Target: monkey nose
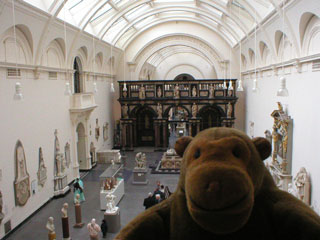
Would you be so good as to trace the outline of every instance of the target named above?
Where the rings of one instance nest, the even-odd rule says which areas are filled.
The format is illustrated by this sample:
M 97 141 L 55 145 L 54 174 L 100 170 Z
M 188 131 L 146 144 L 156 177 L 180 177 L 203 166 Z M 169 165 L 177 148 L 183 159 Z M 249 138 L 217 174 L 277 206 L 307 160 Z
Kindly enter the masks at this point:
M 211 193 L 216 192 L 220 190 L 220 185 L 218 181 L 213 181 L 209 183 L 207 189 L 207 191 Z

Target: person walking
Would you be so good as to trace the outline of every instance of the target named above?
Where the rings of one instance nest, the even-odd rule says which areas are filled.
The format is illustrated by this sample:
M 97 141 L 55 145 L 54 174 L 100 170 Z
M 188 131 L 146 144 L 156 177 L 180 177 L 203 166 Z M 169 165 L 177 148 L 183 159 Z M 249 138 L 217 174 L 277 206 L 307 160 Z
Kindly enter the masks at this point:
M 103 219 L 100 227 L 101 229 L 101 233 L 102 231 L 103 238 L 106 238 L 108 229 L 108 227 L 107 223 L 105 219 Z

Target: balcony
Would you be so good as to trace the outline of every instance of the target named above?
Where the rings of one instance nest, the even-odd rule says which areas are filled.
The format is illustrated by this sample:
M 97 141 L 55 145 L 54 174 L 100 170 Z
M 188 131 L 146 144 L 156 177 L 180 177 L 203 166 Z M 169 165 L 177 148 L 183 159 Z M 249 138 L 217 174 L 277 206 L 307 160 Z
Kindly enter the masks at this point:
M 71 96 L 70 109 L 68 110 L 72 113 L 83 112 L 87 111 L 91 111 L 98 106 L 96 105 L 94 95 L 93 93 L 78 93 Z

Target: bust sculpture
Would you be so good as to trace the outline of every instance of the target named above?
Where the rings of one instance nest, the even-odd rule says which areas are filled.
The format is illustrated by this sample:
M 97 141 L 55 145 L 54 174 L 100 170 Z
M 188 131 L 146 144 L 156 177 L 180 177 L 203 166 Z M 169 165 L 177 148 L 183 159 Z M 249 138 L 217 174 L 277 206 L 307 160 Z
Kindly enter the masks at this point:
M 74 201 L 75 205 L 80 205 L 80 194 L 76 194 L 75 200 Z
M 68 211 L 67 213 L 68 209 L 68 203 L 64 203 L 63 206 L 62 210 L 61 208 L 62 218 L 67 218 L 68 216 Z
M 89 232 L 90 239 L 98 239 L 99 233 L 100 231 L 101 233 L 101 229 L 99 225 L 97 224 L 95 219 L 93 218 L 91 221 L 91 223 L 88 223 L 87 228 Z

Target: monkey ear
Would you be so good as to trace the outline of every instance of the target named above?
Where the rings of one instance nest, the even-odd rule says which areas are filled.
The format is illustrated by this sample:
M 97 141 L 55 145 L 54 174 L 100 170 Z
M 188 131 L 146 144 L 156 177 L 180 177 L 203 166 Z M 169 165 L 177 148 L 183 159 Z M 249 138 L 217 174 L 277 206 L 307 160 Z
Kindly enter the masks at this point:
M 257 149 L 262 160 L 264 160 L 270 156 L 272 148 L 270 143 L 266 138 L 259 137 L 252 139 L 252 140 L 256 148 Z
M 175 146 L 174 148 L 176 152 L 180 157 L 184 157 L 183 156 L 185 150 L 189 144 L 193 139 L 193 138 L 189 136 L 185 136 L 180 138 L 176 141 Z

